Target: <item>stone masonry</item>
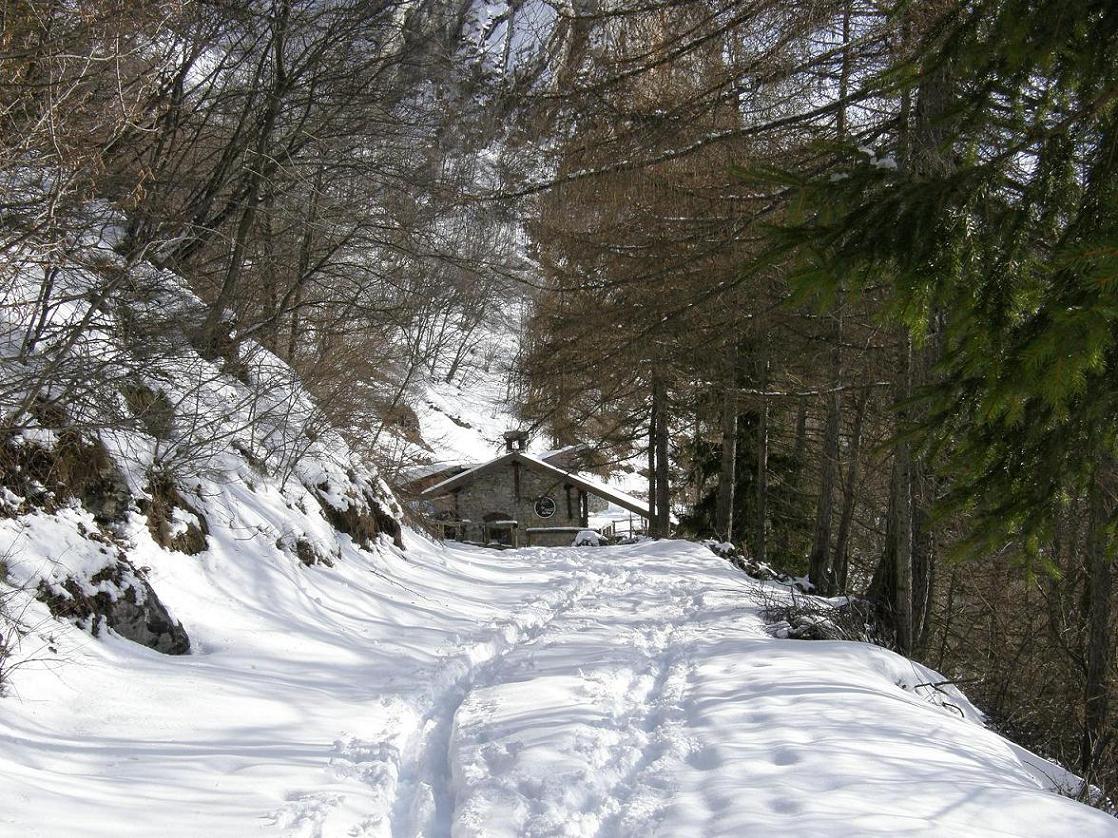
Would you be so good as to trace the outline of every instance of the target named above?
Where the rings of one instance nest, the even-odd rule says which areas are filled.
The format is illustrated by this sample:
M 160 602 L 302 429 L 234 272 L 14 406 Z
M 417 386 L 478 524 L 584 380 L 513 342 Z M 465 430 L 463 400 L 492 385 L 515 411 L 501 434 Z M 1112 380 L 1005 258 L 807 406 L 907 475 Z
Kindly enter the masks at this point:
M 456 490 L 446 512 L 455 519 L 469 522 L 460 538 L 471 541 L 489 541 L 493 532 L 486 532 L 488 521 L 518 521 L 510 546 L 525 546 L 528 542 L 526 530 L 530 528 L 585 527 L 587 523 L 585 515 L 586 493 L 553 476 L 539 473 L 521 463 L 513 461 L 494 468 Z M 574 534 L 540 534 L 532 540 L 533 544 L 570 544 Z M 554 503 L 554 515 L 543 517 L 537 513 L 537 500 L 548 496 Z

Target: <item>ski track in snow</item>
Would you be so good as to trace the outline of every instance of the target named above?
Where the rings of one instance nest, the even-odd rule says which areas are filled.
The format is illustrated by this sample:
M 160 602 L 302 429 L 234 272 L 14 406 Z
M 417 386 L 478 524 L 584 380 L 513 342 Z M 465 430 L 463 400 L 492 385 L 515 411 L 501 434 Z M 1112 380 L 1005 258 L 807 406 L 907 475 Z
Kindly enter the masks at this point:
M 429 686 L 415 695 L 390 697 L 413 719 L 408 737 L 388 736 L 386 741 L 335 742 L 334 773 L 340 760 L 353 766 L 342 772 L 381 789 L 380 799 L 392 801 L 389 812 L 370 814 L 346 831 L 357 834 L 388 834 L 395 838 L 450 838 L 459 798 L 453 775 L 452 743 L 457 714 L 478 690 L 500 688 L 507 658 L 549 641 L 548 630 L 569 615 L 582 620 L 595 613 L 608 620 L 610 605 L 634 590 L 635 573 L 608 562 L 594 562 L 592 554 L 542 549 L 535 551 L 541 563 L 556 562 L 571 576 L 558 589 L 527 601 L 506 618 L 484 625 L 477 638 L 450 648 L 433 671 L 414 675 Z M 613 696 L 612 721 L 606 728 L 617 740 L 610 745 L 610 758 L 599 769 L 611 785 L 593 803 L 597 812 L 582 813 L 584 820 L 597 821 L 596 836 L 631 834 L 624 821 L 626 806 L 638 796 L 639 780 L 646 769 L 670 751 L 687 753 L 687 744 L 676 731 L 689 670 L 693 669 L 680 646 L 673 643 L 682 624 L 701 608 L 689 587 L 677 585 L 659 611 L 630 628 L 639 666 L 628 675 L 628 687 L 621 696 Z M 284 813 L 272 817 L 281 825 L 305 824 L 313 837 L 321 834 L 320 825 L 338 801 L 336 795 L 313 793 L 290 802 Z M 657 809 L 645 788 L 639 807 Z M 600 686 L 600 697 L 611 699 L 609 685 Z
M 558 592 L 539 597 L 518 610 L 489 633 L 489 637 L 452 654 L 434 682 L 441 683 L 465 661 L 469 667 L 451 683 L 437 691 L 420 725 L 421 734 L 411 743 L 411 753 L 401 766 L 399 787 L 392 815 L 392 835 L 396 838 L 424 835 L 440 838 L 451 835 L 455 801 L 448 753 L 456 714 L 473 689 L 499 683 L 502 663 L 506 656 L 543 636 L 551 624 L 582 600 L 600 595 L 607 580 L 627 575 L 614 572 L 604 575 L 591 572 L 578 575 Z
M 413 541 L 407 554 L 387 554 L 371 566 L 289 572 L 271 564 L 166 562 L 164 573 L 180 573 L 179 613 L 203 630 L 200 654 L 172 661 L 121 641 L 83 641 L 90 686 L 50 703 L 58 683 L 45 680 L 32 702 L 9 706 L 0 723 L 0 777 L 14 802 L 0 810 L 0 834 L 40 835 L 289 836 L 293 838 L 620 838 L 765 835 L 1118 836 L 1118 821 L 1048 792 L 1041 774 L 1058 770 L 982 727 L 965 696 L 950 694 L 966 718 L 903 687 L 936 679 L 935 674 L 883 649 L 854 643 L 778 640 L 767 636 L 754 598 L 760 587 L 702 547 L 672 541 L 611 548 L 540 548 L 499 552 Z M 244 609 L 246 591 L 260 597 L 260 610 Z M 228 619 L 246 614 L 230 634 Z

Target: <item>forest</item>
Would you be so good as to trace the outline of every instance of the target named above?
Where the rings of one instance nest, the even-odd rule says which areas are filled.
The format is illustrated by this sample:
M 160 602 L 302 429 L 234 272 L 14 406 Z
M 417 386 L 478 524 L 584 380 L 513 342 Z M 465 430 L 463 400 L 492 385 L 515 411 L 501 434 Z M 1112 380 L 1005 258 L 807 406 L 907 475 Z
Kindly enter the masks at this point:
M 887 646 L 946 675 L 1011 739 L 1075 771 L 1112 800 L 1118 787 L 1118 8 L 1108 0 L 64 0 L 7 0 L 0 10 L 0 426 L 7 472 L 15 468 L 14 441 L 63 423 L 76 441 L 140 428 L 157 442 L 150 468 L 167 475 L 194 474 L 223 439 L 198 388 L 177 389 L 173 405 L 150 381 L 150 370 L 180 368 L 187 347 L 202 379 L 228 373 L 244 381 L 243 423 L 294 421 L 253 371 L 272 358 L 290 366 L 317 406 L 296 419 L 313 440 L 329 425 L 391 481 L 405 466 L 426 381 L 471 385 L 495 370 L 495 335 L 518 341 L 507 385 L 512 412 L 555 446 L 587 444 L 599 473 L 636 468 L 647 487 L 652 536 L 731 541 L 747 563 L 804 577 L 816 594 L 850 597 L 852 638 Z M 299 454 L 262 444 L 283 472 Z M 186 283 L 174 306 L 164 304 L 169 275 Z

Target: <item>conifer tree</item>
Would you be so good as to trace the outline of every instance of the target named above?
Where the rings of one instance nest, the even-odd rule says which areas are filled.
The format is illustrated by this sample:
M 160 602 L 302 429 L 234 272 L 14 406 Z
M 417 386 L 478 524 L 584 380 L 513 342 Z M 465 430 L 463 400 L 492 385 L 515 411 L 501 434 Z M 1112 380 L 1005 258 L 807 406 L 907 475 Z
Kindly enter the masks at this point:
M 901 400 L 900 452 L 912 444 L 919 464 L 939 463 L 947 480 L 943 509 L 966 515 L 970 535 L 962 547 L 974 555 L 991 554 L 1012 542 L 1032 568 L 1053 568 L 1052 536 L 1068 498 L 1085 494 L 1090 509 L 1085 553 L 1086 591 L 1081 769 L 1089 774 L 1104 743 L 1114 668 L 1113 583 L 1118 518 L 1116 452 L 1118 432 L 1118 126 L 1118 10 L 1113 3 L 1075 0 L 1053 17 L 1043 3 L 1026 0 L 986 0 L 956 7 L 924 2 L 907 7 L 912 43 L 862 94 L 900 103 L 885 153 L 871 157 L 851 146 L 840 165 L 802 183 L 809 212 L 783 233 L 796 252 L 825 250 L 833 256 L 831 277 L 812 276 L 814 283 L 887 284 L 894 313 L 913 338 Z M 903 483 L 893 501 L 907 506 L 920 496 L 920 465 L 904 459 L 893 473 Z M 890 541 L 914 550 L 920 523 L 911 513 L 890 518 L 907 528 Z M 912 644 L 917 594 L 908 587 L 898 634 Z

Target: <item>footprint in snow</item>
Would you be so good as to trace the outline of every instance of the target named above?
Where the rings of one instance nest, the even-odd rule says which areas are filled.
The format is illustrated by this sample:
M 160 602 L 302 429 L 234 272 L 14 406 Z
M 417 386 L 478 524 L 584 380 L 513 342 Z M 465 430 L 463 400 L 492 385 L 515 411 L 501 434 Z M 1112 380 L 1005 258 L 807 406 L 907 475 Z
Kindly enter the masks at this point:
M 802 761 L 801 755 L 793 749 L 787 748 L 780 748 L 773 753 L 772 758 L 773 764 L 783 766 L 795 765 Z
M 317 826 L 322 823 L 331 811 L 345 799 L 345 794 L 315 792 L 313 793 L 293 793 L 287 796 L 287 802 L 270 816 L 274 825 L 286 829 L 311 825 L 313 830 L 311 834 L 317 834 Z
M 704 771 L 715 770 L 721 768 L 724 762 L 721 753 L 717 747 L 704 747 L 688 754 L 687 761 L 690 766 L 698 770 Z
M 798 815 L 803 811 L 803 804 L 795 800 L 784 798 L 777 798 L 768 802 L 769 809 L 777 814 Z

